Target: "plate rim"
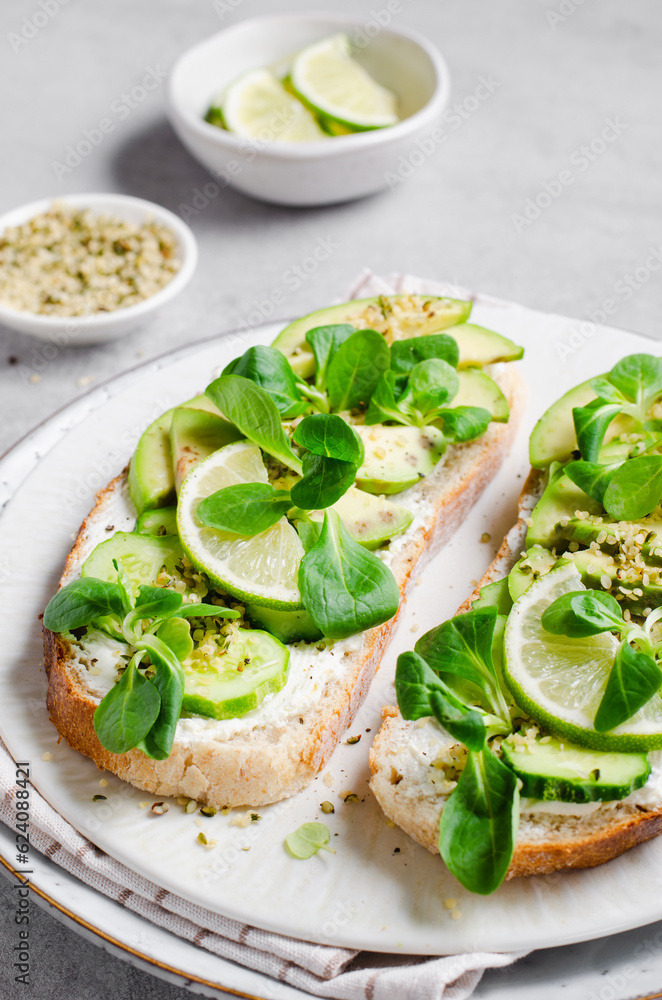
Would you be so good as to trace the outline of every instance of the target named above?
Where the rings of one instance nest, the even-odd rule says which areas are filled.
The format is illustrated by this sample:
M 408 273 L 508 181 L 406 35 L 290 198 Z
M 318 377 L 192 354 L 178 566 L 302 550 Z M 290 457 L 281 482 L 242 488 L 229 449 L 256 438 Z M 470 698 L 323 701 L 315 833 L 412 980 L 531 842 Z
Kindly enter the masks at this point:
M 231 987 L 222 985 L 200 977 L 194 972 L 189 972 L 171 965 L 134 948 L 98 927 L 63 904 L 49 893 L 36 884 L 33 875 L 29 880 L 29 887 L 44 903 L 58 911 L 60 917 L 75 924 L 118 950 L 162 971 L 177 976 L 186 981 L 191 981 L 220 993 L 241 998 L 245 1000 L 268 1000 L 266 998 Z M 20 872 L 13 868 L 0 847 L 0 864 L 6 871 L 8 877 L 14 877 L 21 884 Z M 100 892 L 85 883 L 81 883 L 91 892 Z M 145 917 L 135 914 L 139 919 L 144 920 L 154 927 Z M 102 947 L 100 942 L 93 941 L 97 947 Z M 239 966 L 249 972 L 254 971 L 243 966 Z M 130 964 L 128 956 L 124 961 Z M 159 979 L 158 973 L 153 974 Z M 188 988 L 184 984 L 181 988 Z

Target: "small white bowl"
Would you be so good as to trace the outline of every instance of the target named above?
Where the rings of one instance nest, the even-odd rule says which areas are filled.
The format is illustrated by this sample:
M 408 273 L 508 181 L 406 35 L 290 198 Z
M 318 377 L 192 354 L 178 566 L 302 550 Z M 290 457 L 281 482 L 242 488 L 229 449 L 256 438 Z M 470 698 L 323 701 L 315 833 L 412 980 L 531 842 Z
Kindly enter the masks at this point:
M 101 343 L 119 338 L 150 321 L 159 310 L 184 289 L 195 271 L 198 256 L 197 243 L 189 227 L 173 213 L 159 205 L 137 197 L 108 193 L 86 193 L 42 199 L 15 209 L 0 217 L 0 234 L 12 226 L 19 225 L 49 210 L 56 199 L 76 208 L 88 208 L 96 215 L 106 214 L 131 222 L 141 223 L 149 219 L 168 227 L 174 234 L 180 267 L 168 284 L 153 295 L 134 305 L 112 311 L 82 316 L 51 316 L 16 310 L 0 303 L 0 324 L 44 340 L 53 341 L 62 346 L 78 346 Z
M 176 63 L 169 81 L 169 114 L 174 128 L 184 145 L 214 175 L 216 192 L 227 184 L 263 201 L 299 206 L 331 204 L 351 200 L 398 184 L 434 151 L 441 139 L 426 138 L 437 123 L 450 94 L 449 69 L 436 48 L 415 32 L 390 24 L 383 28 L 374 14 L 363 19 L 324 13 L 274 15 L 247 20 L 216 34 L 185 52 Z M 375 78 L 398 95 L 403 120 L 385 128 L 313 142 L 258 142 L 247 140 L 203 121 L 213 97 L 245 70 L 281 63 L 304 47 L 338 32 L 346 32 L 357 48 L 356 57 Z

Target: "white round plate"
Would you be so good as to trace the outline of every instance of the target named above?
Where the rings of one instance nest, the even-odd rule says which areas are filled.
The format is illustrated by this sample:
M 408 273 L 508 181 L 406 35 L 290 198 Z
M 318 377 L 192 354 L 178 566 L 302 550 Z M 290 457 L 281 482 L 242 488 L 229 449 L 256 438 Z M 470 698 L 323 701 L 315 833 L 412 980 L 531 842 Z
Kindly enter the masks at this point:
M 270 343 L 278 329 L 276 325 L 182 349 L 103 385 L 55 416 L 8 453 L 0 465 L 0 488 L 8 501 L 0 519 L 0 579 L 2 587 L 0 701 L 0 733 L 16 760 L 30 760 L 35 786 L 67 820 L 109 854 L 156 883 L 200 905 L 247 923 L 308 940 L 374 951 L 437 954 L 476 950 L 521 950 L 587 940 L 654 921 L 662 916 L 662 839 L 642 846 L 595 870 L 508 882 L 490 897 L 472 896 L 461 888 L 438 859 L 389 826 L 368 791 L 368 748 L 380 721 L 381 706 L 392 701 L 391 678 L 397 653 L 414 645 L 413 628 L 422 631 L 451 615 L 483 570 L 515 514 L 516 497 L 527 469 L 526 441 L 535 416 L 572 385 L 611 366 L 622 354 L 652 349 L 645 339 L 616 330 L 598 329 L 599 354 L 584 337 L 584 347 L 565 350 L 580 323 L 504 304 L 487 302 L 476 306 L 471 320 L 511 336 L 529 350 L 522 366 L 536 407 L 521 429 L 515 451 L 448 547 L 422 573 L 371 692 L 350 732 L 363 738 L 355 745 L 341 744 L 327 769 L 332 785 L 321 776 L 296 798 L 257 811 L 261 818 L 245 829 L 232 824 L 233 815 L 203 819 L 203 831 L 219 845 L 210 851 L 198 844 L 196 818 L 175 805 L 160 818 L 139 804 L 154 798 L 110 776 L 106 802 L 92 803 L 101 776 L 93 763 L 58 741 L 44 707 L 46 686 L 37 617 L 54 591 L 74 532 L 93 504 L 93 493 L 124 468 L 143 429 L 162 411 L 201 390 L 227 361 L 252 343 Z M 301 862 L 289 857 L 283 849 L 284 836 L 304 822 L 319 818 L 328 823 L 336 852 Z M 452 920 L 443 900 L 456 898 L 463 919 Z M 324 816 L 318 808 L 323 799 L 335 803 L 335 815 Z M 361 802 L 345 805 L 342 793 L 357 792 Z M 478 543 L 485 531 L 492 533 L 493 545 Z

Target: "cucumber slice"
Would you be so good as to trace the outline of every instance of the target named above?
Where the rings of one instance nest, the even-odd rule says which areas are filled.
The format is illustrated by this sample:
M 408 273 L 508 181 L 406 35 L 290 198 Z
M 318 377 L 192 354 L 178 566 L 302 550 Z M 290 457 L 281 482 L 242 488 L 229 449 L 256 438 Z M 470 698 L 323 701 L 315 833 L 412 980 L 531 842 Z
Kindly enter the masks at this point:
M 176 516 L 176 506 L 171 506 L 143 512 L 138 519 L 135 530 L 138 533 L 156 536 L 171 535 L 177 535 Z
M 283 644 L 266 632 L 255 630 L 236 630 L 226 651 L 213 658 L 197 660 L 190 658 L 183 664 L 185 685 L 182 708 L 185 712 L 221 720 L 239 717 L 256 708 L 266 696 L 281 689 L 286 684 L 290 653 Z
M 96 546 L 83 564 L 81 574 L 85 577 L 92 577 L 109 582 L 117 582 L 117 573 L 113 565 L 113 558 L 121 563 L 128 576 L 135 594 L 141 584 L 156 586 L 157 578 L 163 569 L 170 573 L 174 573 L 174 567 L 184 554 L 178 535 L 169 535 L 157 536 L 145 534 L 122 532 L 116 532 L 112 537 Z
M 645 784 L 652 770 L 646 753 L 622 753 L 593 751 L 552 737 L 545 743 L 541 743 L 539 737 L 522 752 L 516 751 L 516 745 L 506 740 L 501 745 L 503 758 L 522 781 L 521 795 L 529 798 L 576 803 L 619 800 Z
M 142 434 L 129 466 L 128 481 L 130 497 L 139 515 L 148 509 L 154 509 L 171 504 L 175 499 L 175 482 L 171 456 L 170 431 L 174 409 L 170 409 L 157 418 Z M 218 408 L 204 395 L 200 395 L 181 405 L 218 414 Z
M 303 378 L 309 378 L 315 371 L 314 357 L 305 340 L 306 333 L 317 327 L 334 324 L 350 323 L 359 328 L 371 328 L 383 333 L 389 343 L 393 340 L 435 333 L 466 320 L 471 312 L 472 304 L 466 301 L 434 296 L 408 295 L 393 295 L 356 300 L 319 310 L 293 322 L 282 331 L 273 342 L 273 346 L 279 350 L 289 359 L 294 371 Z
M 315 642 L 322 638 L 322 633 L 310 617 L 305 609 L 288 612 L 257 605 L 249 604 L 246 609 L 247 613 L 250 618 L 283 643 L 289 643 L 298 641 Z

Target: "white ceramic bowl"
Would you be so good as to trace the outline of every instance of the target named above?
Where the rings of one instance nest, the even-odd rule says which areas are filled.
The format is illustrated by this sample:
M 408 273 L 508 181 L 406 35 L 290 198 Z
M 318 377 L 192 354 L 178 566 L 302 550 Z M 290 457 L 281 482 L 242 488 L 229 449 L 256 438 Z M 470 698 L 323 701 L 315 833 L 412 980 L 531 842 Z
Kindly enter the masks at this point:
M 185 52 L 176 63 L 169 82 L 169 113 L 174 128 L 185 146 L 214 176 L 215 195 L 228 184 L 258 199 L 288 205 L 321 205 L 347 201 L 397 184 L 434 151 L 440 139 L 429 138 L 449 97 L 449 72 L 437 49 L 416 33 L 391 23 L 383 28 L 376 18 L 389 19 L 387 8 L 363 19 L 331 14 L 285 14 L 249 19 L 218 33 Z M 245 70 L 281 63 L 302 48 L 342 30 L 355 43 L 356 57 L 380 83 L 392 89 L 399 97 L 402 120 L 390 127 L 308 143 L 249 141 L 203 121 L 213 97 Z
M 150 321 L 159 310 L 183 290 L 195 271 L 198 254 L 196 241 L 189 227 L 170 211 L 157 204 L 139 198 L 118 194 L 86 193 L 39 200 L 15 209 L 0 217 L 0 233 L 10 226 L 18 225 L 48 210 L 57 199 L 75 207 L 88 208 L 95 214 L 108 214 L 124 220 L 140 223 L 149 218 L 169 228 L 175 235 L 180 267 L 170 282 L 152 296 L 134 305 L 113 311 L 83 316 L 51 316 L 16 310 L 0 303 L 0 324 L 45 340 L 53 341 L 62 346 L 74 346 L 101 343 L 119 338 Z

